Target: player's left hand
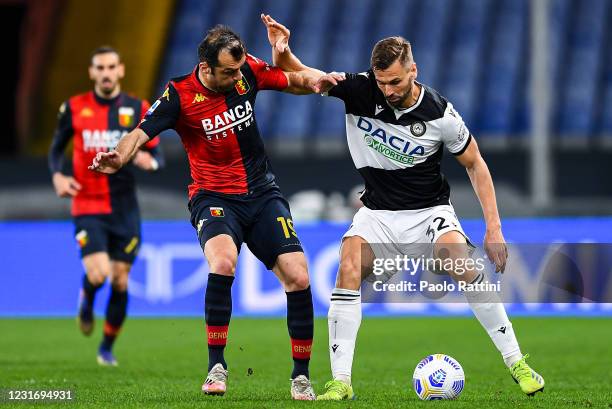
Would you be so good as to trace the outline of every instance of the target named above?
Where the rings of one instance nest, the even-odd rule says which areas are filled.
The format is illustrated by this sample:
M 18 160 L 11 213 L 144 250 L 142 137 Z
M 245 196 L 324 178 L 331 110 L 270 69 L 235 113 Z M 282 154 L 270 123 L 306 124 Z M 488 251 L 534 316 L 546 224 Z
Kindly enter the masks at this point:
M 329 91 L 332 88 L 337 85 L 339 81 L 345 80 L 345 74 L 336 72 L 332 72 L 318 78 L 318 79 L 313 88 L 314 93 L 321 93 Z
M 146 171 L 156 171 L 159 167 L 158 163 L 150 152 L 139 150 L 134 156 L 133 160 L 133 164 L 142 169 Z
M 288 48 L 288 44 L 290 35 L 290 31 L 288 28 L 274 20 L 270 15 L 264 15 L 263 12 L 260 16 L 262 21 L 266 25 L 268 37 L 271 46 L 276 48 L 279 53 L 283 53 Z
M 123 161 L 119 152 L 115 150 L 105 152 L 98 152 L 93 159 L 92 164 L 88 168 L 89 170 L 96 171 L 101 173 L 110 174 L 116 173 L 123 165 Z
M 494 271 L 504 273 L 508 256 L 508 251 L 506 243 L 500 228 L 496 228 L 491 230 L 487 229 L 484 239 L 484 249 L 490 261 L 495 264 L 496 270 Z

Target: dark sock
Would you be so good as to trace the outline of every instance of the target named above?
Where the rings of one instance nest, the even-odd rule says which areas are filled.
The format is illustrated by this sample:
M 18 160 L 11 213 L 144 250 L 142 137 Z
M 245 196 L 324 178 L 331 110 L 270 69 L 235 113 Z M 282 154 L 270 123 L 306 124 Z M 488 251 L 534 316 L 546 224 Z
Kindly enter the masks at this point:
M 84 298 L 88 305 L 93 305 L 95 295 L 98 290 L 103 284 L 97 285 L 92 284 L 88 278 L 87 274 L 84 274 L 82 281 L 82 287 Z
M 100 348 L 109 351 L 112 349 L 114 342 L 118 335 L 124 321 L 127 313 L 128 295 L 127 291 L 119 291 L 112 287 L 106 311 L 106 320 L 104 326 L 104 336 Z
M 287 323 L 289 334 L 291 339 L 292 353 L 294 364 L 291 379 L 295 379 L 298 375 L 303 375 L 309 378 L 309 365 L 314 331 L 312 294 L 310 287 L 304 290 L 289 292 L 286 293 L 287 299 Z
M 234 278 L 233 276 L 227 276 L 211 273 L 209 273 L 205 296 L 205 319 L 206 325 L 209 356 L 208 370 L 210 371 L 215 364 L 220 363 L 227 370 L 227 364 L 224 358 L 224 350 L 226 345 L 232 309 L 231 288 Z

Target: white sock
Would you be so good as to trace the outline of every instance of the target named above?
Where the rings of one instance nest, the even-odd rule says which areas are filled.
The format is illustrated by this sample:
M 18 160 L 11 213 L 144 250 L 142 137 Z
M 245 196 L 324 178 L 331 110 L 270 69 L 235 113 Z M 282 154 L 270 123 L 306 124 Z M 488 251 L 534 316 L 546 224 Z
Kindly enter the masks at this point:
M 522 355 L 511 323 L 508 318 L 503 304 L 496 293 L 492 292 L 483 292 L 476 291 L 464 293 L 469 304 L 475 316 L 486 331 L 497 348 L 500 352 L 507 367 L 509 367 L 522 358 Z M 473 282 L 482 282 L 482 274 L 480 274 Z
M 329 343 L 330 351 L 330 360 L 333 379 L 342 381 L 350 385 L 351 383 L 351 371 L 357 335 L 360 325 L 362 316 L 361 307 L 361 299 L 359 291 L 336 288 L 332 292 L 330 308 L 328 314 Z

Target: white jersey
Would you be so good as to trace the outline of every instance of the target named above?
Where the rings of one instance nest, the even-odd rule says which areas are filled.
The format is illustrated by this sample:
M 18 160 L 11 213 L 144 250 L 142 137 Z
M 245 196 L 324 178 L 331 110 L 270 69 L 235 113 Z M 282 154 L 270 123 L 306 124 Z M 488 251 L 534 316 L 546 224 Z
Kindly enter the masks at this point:
M 443 144 L 452 154 L 459 155 L 466 150 L 472 138 L 460 115 L 455 111 L 451 103 L 431 88 L 421 84 L 421 90 L 418 100 L 412 107 L 400 110 L 388 105 L 375 80 L 372 70 L 357 74 L 346 73 L 346 79 L 330 90 L 327 94 L 344 100 L 346 112 L 346 130 L 349 149 L 355 165 L 365 181 L 365 190 L 361 198 L 366 207 L 376 210 L 411 210 L 449 204 L 450 188 L 440 169 Z

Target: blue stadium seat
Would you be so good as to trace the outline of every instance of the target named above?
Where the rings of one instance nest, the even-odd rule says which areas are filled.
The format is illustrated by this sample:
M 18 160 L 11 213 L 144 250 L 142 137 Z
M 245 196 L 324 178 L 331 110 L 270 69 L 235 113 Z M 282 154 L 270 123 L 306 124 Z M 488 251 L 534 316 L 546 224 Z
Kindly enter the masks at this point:
M 599 92 L 598 87 L 599 71 L 602 60 L 601 45 L 604 38 L 604 28 L 606 21 L 607 11 L 606 7 L 608 3 L 606 0 L 592 0 L 588 2 L 579 1 L 577 5 L 576 12 L 571 21 L 572 33 L 569 44 L 571 48 L 569 56 L 565 61 L 567 65 L 565 76 L 561 83 L 564 88 L 558 111 L 558 130 L 561 137 L 578 138 L 584 138 L 595 131 L 595 121 L 598 107 L 596 97 Z
M 443 75 L 445 79 L 441 90 L 450 100 L 462 116 L 469 128 L 474 132 L 478 132 L 477 125 L 474 120 L 477 103 L 480 70 L 484 56 L 483 47 L 485 35 L 485 25 L 488 16 L 487 12 L 497 3 L 486 0 L 463 0 L 455 3 L 460 6 L 454 15 L 453 27 L 451 36 L 452 42 L 452 48 L 448 57 L 444 64 L 445 69 Z
M 370 49 L 374 46 L 375 42 L 381 39 L 392 36 L 399 35 L 403 36 L 412 41 L 408 32 L 410 25 L 408 22 L 413 21 L 416 14 L 417 0 L 388 0 L 377 5 L 377 10 L 378 14 L 377 18 L 378 22 L 372 31 L 372 37 L 367 45 Z M 369 53 L 365 50 L 366 54 Z
M 523 134 L 527 130 L 530 118 L 529 97 L 530 26 L 529 17 L 530 0 L 387 0 L 381 3 L 374 0 L 255 0 L 249 1 L 179 0 L 164 62 L 160 70 L 160 91 L 168 78 L 189 72 L 197 62 L 196 47 L 207 29 L 217 23 L 227 24 L 241 34 L 250 53 L 271 62 L 271 54 L 264 28 L 259 19 L 260 12 L 268 13 L 291 28 L 291 49 L 308 65 L 325 70 L 360 72 L 368 68 L 371 48 L 376 41 L 391 35 L 402 35 L 411 41 L 419 72 L 419 80 L 437 89 L 455 105 L 473 132 L 495 136 Z M 612 25 L 606 23 L 612 15 L 612 0 L 550 0 L 550 67 L 551 71 L 553 128 L 560 136 L 572 139 L 598 134 L 612 135 L 612 56 Z M 262 92 L 258 97 L 257 118 L 264 137 L 289 138 L 344 138 L 343 103 L 332 98 L 289 96 L 274 92 Z
M 366 28 L 372 22 L 372 13 L 375 3 L 371 0 L 348 0 L 338 3 L 338 8 L 344 12 L 336 14 L 339 20 L 327 38 L 327 48 L 329 52 L 329 66 L 328 70 L 354 72 L 364 71 L 368 68 L 371 45 L 366 43 L 364 33 Z M 313 133 L 319 138 L 334 138 L 343 139 L 345 135 L 344 114 L 344 105 L 338 101 L 324 100 L 317 108 L 317 116 L 314 125 Z
M 604 139 L 607 146 L 612 146 L 612 25 L 608 25 L 605 44 L 606 44 L 605 53 L 604 53 L 606 60 L 603 61 L 603 68 L 602 99 L 600 103 L 600 124 L 598 132 Z M 608 22 L 610 17 L 612 17 L 612 7 L 610 7 L 608 11 Z
M 527 30 L 527 5 L 525 0 L 497 0 L 496 9 L 491 32 L 490 54 L 485 63 L 483 90 L 484 94 L 477 107 L 479 113 L 477 122 L 482 133 L 486 135 L 497 136 L 507 135 L 512 126 L 519 88 L 520 69 L 525 66 L 522 57 L 522 48 Z
M 418 70 L 418 80 L 423 83 L 436 88 L 440 87 L 439 74 L 443 68 L 441 62 L 445 37 L 449 27 L 449 16 L 452 9 L 452 0 L 432 0 L 423 3 L 416 24 L 417 27 L 413 39 L 413 55 L 417 64 Z
M 288 27 L 292 32 L 291 37 L 294 37 L 294 28 L 292 23 L 298 10 L 298 3 L 294 0 L 281 1 L 267 0 L 262 5 L 256 16 L 257 22 L 253 29 L 254 34 L 247 46 L 249 53 L 272 64 L 272 60 L 271 47 L 268 40 L 265 26 L 260 22 L 259 13 L 269 14 L 278 21 Z M 276 113 L 282 106 L 279 101 L 280 96 L 278 92 L 265 91 L 258 94 L 258 102 L 256 105 L 256 114 L 259 127 L 263 138 L 269 138 L 276 132 L 278 119 Z M 293 38 L 291 38 L 289 43 L 293 44 Z

